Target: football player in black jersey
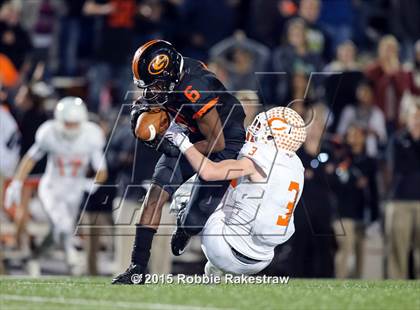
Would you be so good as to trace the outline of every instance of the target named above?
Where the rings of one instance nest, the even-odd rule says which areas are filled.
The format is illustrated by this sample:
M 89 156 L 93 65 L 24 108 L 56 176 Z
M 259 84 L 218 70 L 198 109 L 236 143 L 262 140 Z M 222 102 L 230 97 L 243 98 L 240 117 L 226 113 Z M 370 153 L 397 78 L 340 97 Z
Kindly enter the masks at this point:
M 245 140 L 245 131 L 243 125 L 245 114 L 241 104 L 206 67 L 202 62 L 185 57 L 178 53 L 170 43 L 162 40 L 152 40 L 140 47 L 134 55 L 132 66 L 135 84 L 142 90 L 142 96 L 133 105 L 131 114 L 133 131 L 140 114 L 157 106 L 166 110 L 176 122 L 188 128 L 189 138 L 197 149 L 214 161 L 236 158 Z M 149 260 L 152 241 L 160 222 L 162 208 L 180 186 L 195 174 L 194 170 L 178 149 L 165 139 L 159 137 L 147 145 L 155 148 L 163 153 L 155 168 L 151 186 L 143 203 L 143 211 L 136 229 L 136 235 L 132 253 L 131 264 L 126 271 L 113 279 L 112 284 L 141 284 L 144 280 L 144 274 Z M 177 228 L 172 237 L 171 246 L 174 256 L 182 254 L 191 236 L 198 234 L 221 200 L 229 185 L 229 181 L 206 182 L 198 178 L 194 185 L 191 198 L 185 208 L 180 211 L 177 220 Z

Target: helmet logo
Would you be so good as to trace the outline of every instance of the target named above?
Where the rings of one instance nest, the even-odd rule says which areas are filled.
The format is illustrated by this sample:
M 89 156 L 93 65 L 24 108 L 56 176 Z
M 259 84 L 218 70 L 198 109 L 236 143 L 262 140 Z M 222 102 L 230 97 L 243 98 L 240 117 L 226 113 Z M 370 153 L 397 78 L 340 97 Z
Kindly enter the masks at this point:
M 148 68 L 148 72 L 153 75 L 156 75 L 161 73 L 166 69 L 169 64 L 169 57 L 165 54 L 160 54 L 155 57 L 152 60 L 149 64 Z
M 272 130 L 276 130 L 280 131 L 284 130 L 288 128 L 288 124 L 287 124 L 286 120 L 285 120 L 281 118 L 275 117 L 268 120 L 268 124 Z

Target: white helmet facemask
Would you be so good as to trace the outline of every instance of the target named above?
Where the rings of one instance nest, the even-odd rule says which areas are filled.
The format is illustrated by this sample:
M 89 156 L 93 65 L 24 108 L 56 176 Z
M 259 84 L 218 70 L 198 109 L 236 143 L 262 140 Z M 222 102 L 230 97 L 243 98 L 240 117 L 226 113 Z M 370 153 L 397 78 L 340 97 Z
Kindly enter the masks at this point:
M 65 97 L 58 102 L 54 112 L 54 116 L 57 123 L 57 129 L 60 135 L 64 138 L 70 140 L 74 140 L 79 136 L 82 131 L 83 124 L 88 120 L 88 114 L 86 106 L 82 99 L 77 97 Z
M 262 112 L 257 115 L 252 123 L 248 128 L 246 140 L 251 142 L 267 144 L 271 144 L 277 148 L 292 152 L 296 152 L 304 142 L 306 138 L 306 126 L 301 116 L 295 111 L 286 107 L 275 107 L 266 112 Z

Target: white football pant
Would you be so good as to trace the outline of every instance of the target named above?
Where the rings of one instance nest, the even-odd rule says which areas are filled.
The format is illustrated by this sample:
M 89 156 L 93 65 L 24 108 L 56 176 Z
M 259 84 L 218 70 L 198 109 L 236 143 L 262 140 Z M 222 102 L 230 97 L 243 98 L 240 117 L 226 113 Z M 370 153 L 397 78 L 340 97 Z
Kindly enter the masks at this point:
M 224 273 L 237 274 L 256 274 L 262 270 L 270 264 L 271 260 L 258 262 L 257 263 L 249 264 L 242 262 L 236 258 L 232 251 L 231 247 L 225 240 L 223 234 L 224 220 L 225 214 L 221 208 L 210 216 L 202 232 L 202 248 L 205 255 L 210 263 L 206 265 L 205 272 L 215 275 L 220 275 L 220 271 Z M 241 253 L 245 255 L 247 253 Z

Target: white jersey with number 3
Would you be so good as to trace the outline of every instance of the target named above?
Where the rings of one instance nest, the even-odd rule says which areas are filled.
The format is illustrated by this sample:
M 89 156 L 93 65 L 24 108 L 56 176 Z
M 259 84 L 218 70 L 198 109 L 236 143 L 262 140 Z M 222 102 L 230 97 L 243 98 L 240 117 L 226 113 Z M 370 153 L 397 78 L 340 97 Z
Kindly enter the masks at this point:
M 287 241 L 294 232 L 293 211 L 302 194 L 304 182 L 304 168 L 298 156 L 294 153 L 276 149 L 270 145 L 247 142 L 240 151 L 239 158 L 246 157 L 252 160 L 266 175 L 266 180 L 259 183 L 252 182 L 246 177 L 238 179 L 236 186 L 232 186 L 228 191 L 223 202 L 223 208 L 225 215 L 225 223 L 223 233 L 225 240 L 237 251 L 251 258 L 264 261 L 273 259 L 274 247 Z

